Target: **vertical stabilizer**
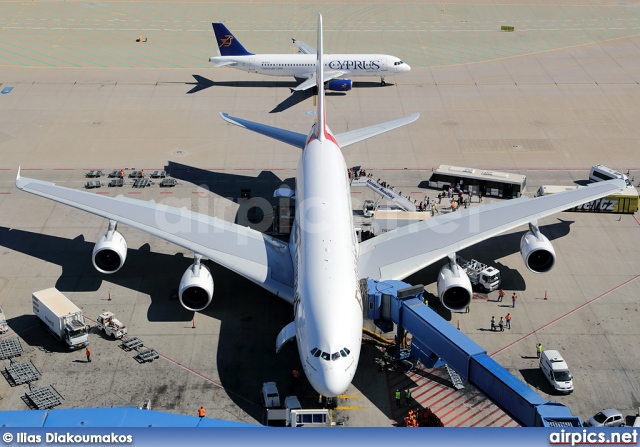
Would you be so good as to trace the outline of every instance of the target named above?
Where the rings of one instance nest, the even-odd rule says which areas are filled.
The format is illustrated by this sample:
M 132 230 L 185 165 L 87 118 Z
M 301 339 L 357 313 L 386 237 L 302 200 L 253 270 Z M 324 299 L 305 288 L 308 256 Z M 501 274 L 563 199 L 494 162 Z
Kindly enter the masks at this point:
M 324 91 L 324 71 L 323 42 L 323 38 L 322 15 L 318 13 L 317 49 L 316 76 L 317 98 L 317 116 L 316 137 L 319 141 L 323 141 L 325 139 L 326 131 L 326 115 Z
M 253 53 L 248 52 L 223 23 L 215 22 L 212 25 L 216 38 L 219 56 L 244 56 L 253 55 Z

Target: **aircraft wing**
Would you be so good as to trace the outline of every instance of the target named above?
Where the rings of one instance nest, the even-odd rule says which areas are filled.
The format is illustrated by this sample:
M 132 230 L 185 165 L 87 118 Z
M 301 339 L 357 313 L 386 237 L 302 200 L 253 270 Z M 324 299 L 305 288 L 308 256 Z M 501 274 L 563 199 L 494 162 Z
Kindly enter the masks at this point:
M 278 128 L 258 123 L 240 118 L 232 117 L 225 113 L 220 111 L 220 115 L 225 121 L 238 126 L 272 138 L 291 145 L 301 149 L 305 147 L 307 135 Z
M 300 84 L 290 90 L 294 91 L 304 91 L 316 86 L 315 73 L 312 73 L 307 79 Z M 324 71 L 323 77 L 325 82 L 338 78 L 346 74 L 346 72 L 342 71 Z
M 289 302 L 293 302 L 293 268 L 291 258 L 287 244 L 255 230 L 181 208 L 172 207 L 151 201 L 149 202 L 127 198 L 120 195 L 116 197 L 109 197 L 59 186 L 53 183 L 22 177 L 18 171 L 16 188 L 94 214 L 143 231 L 171 242 L 203 256 L 243 276 Z
M 305 54 L 314 54 L 314 56 L 317 52 L 316 49 L 305 43 L 294 38 L 292 38 L 293 43 L 297 45 L 299 52 Z
M 619 191 L 626 187 L 624 180 L 612 180 L 597 183 L 573 190 L 535 198 L 522 197 L 506 201 L 458 211 L 442 215 L 396 229 L 361 243 L 359 253 L 359 276 L 374 279 L 402 279 L 439 260 L 467 247 L 522 225 Z
M 418 119 L 420 113 L 416 113 L 407 117 L 368 127 L 354 130 L 335 135 L 334 136 L 340 147 L 344 148 L 355 143 L 408 124 Z

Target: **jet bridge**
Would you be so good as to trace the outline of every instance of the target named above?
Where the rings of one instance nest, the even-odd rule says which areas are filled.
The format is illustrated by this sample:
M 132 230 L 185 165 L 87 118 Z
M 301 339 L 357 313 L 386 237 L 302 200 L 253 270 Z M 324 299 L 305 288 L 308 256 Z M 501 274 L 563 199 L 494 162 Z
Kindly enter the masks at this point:
M 377 281 L 369 279 L 366 283 L 367 293 L 362 293 L 367 300 L 364 307 L 365 319 L 371 319 L 384 330 L 389 328 L 391 322 L 395 323 L 397 328 L 397 340 L 401 340 L 401 334 L 405 330 L 413 335 L 411 346 L 411 355 L 430 368 L 444 362 L 463 378 L 485 394 L 522 426 L 533 427 L 582 427 L 579 417 L 572 415 L 568 407 L 555 402 L 548 402 L 488 356 L 485 350 L 423 303 L 422 296 L 424 289 L 423 285 L 413 286 L 401 281 Z M 400 360 L 400 346 L 396 342 L 396 359 Z

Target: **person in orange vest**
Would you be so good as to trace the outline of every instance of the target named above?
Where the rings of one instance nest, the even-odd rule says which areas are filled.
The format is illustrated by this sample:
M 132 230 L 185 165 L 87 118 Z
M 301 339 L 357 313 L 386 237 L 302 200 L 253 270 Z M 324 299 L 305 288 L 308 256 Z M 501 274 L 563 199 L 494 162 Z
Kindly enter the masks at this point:
M 206 414 L 206 412 L 203 406 L 202 405 L 198 411 L 198 415 L 200 418 L 204 418 Z
M 122 179 L 124 178 L 124 172 L 125 171 L 121 170 L 119 172 L 119 178 Z
M 299 378 L 299 373 L 297 369 L 293 369 L 292 371 L 292 375 L 295 381 L 296 380 Z
M 506 323 L 506 327 L 509 329 L 511 329 L 511 316 L 508 312 L 505 318 Z
M 141 177 L 144 178 L 145 174 L 144 175 L 144 170 L 141 170 Z
M 86 350 L 86 354 L 87 362 L 91 362 L 91 352 L 89 348 L 87 346 Z
M 505 295 L 505 293 L 503 289 L 502 289 L 499 291 L 498 302 L 502 302 L 503 299 Z

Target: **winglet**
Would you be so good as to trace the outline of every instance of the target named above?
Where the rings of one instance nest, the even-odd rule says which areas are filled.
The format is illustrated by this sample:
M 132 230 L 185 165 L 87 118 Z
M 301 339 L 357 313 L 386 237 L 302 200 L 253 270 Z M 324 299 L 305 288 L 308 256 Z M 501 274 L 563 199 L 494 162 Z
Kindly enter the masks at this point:
M 17 188 L 20 189 L 22 189 L 24 185 L 22 179 L 20 175 L 21 170 L 21 166 L 19 166 L 15 183 Z

